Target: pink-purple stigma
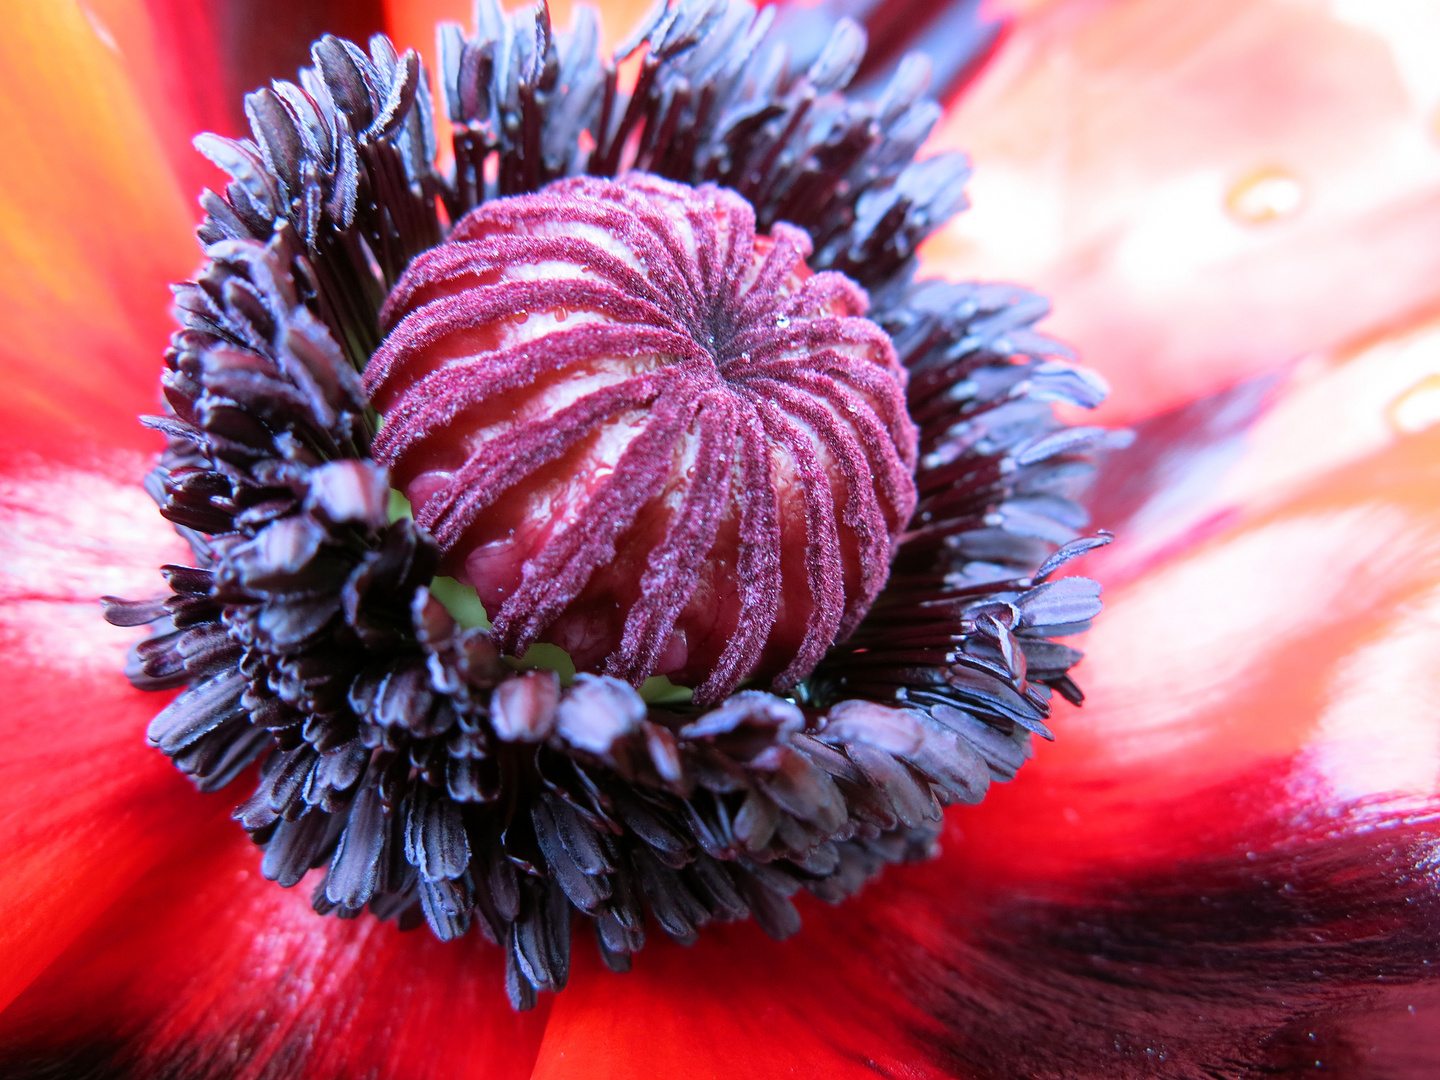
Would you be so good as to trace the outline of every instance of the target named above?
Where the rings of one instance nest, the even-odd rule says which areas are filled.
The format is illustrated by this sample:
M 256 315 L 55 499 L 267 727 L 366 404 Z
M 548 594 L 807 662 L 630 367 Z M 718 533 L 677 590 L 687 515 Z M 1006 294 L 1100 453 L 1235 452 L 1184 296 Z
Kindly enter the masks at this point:
M 865 291 L 840 273 L 809 271 L 810 239 L 785 223 L 758 237 L 751 204 L 731 191 L 631 173 L 614 180 L 584 177 L 559 181 L 534 194 L 483 203 L 458 222 L 447 241 L 415 258 L 381 312 L 390 334 L 365 370 L 365 387 L 384 422 L 373 448 L 441 546 L 444 571 L 476 587 L 505 650 L 518 652 L 543 639 L 568 650 L 578 667 L 639 683 L 657 673 L 694 688 L 697 702 L 719 701 L 750 677 L 787 689 L 810 673 L 831 645 L 851 634 L 886 581 L 893 547 L 915 508 L 916 431 L 906 411 L 904 370 L 886 333 L 868 318 Z

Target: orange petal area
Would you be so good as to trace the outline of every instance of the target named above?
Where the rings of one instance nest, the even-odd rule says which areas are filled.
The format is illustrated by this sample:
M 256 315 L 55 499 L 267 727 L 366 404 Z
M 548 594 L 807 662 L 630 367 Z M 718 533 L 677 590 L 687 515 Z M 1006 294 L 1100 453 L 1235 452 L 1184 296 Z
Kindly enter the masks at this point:
M 411 47 L 420 54 L 430 75 L 430 85 L 434 106 L 434 118 L 440 168 L 447 170 L 453 167 L 452 127 L 444 100 L 443 91 L 437 79 L 439 70 L 436 43 L 436 26 L 442 22 L 455 22 L 465 28 L 467 35 L 473 31 L 471 4 L 465 0 L 389 0 L 384 4 L 386 32 L 400 51 Z
M 545 1021 L 546 1004 L 523 1016 L 512 1012 L 504 996 L 501 952 L 473 936 L 443 944 L 424 931 L 406 934 L 367 916 L 351 921 L 317 917 L 307 902 L 316 875 L 288 892 L 259 876 L 259 853 L 237 826 L 225 820 L 206 830 L 186 852 L 142 880 L 0 1017 L 0 1063 L 32 1075 L 74 1075 L 80 1061 L 100 1075 L 239 1080 L 288 1077 L 373 1077 L 412 1080 L 503 1080 L 528 1076 Z
M 217 33 L 218 5 L 200 5 L 188 0 L 80 0 L 81 10 L 103 44 L 115 55 L 150 120 L 166 156 L 186 195 L 198 195 L 203 186 L 216 187 L 229 179 L 193 149 L 190 141 L 198 131 L 213 130 L 231 136 L 239 103 L 230 96 Z
M 1084 361 L 1107 375 L 1115 391 L 1100 416 L 1116 423 L 1166 409 L 1312 351 L 1330 348 L 1440 306 L 1440 196 L 1439 83 L 1425 57 L 1440 51 L 1440 10 L 1399 2 L 1304 4 L 1281 0 L 1133 0 L 1057 0 L 1022 15 L 993 61 L 931 139 L 931 149 L 958 147 L 971 153 L 976 171 L 968 190 L 974 206 L 923 248 L 927 268 L 947 276 L 1020 281 L 1052 297 L 1056 310 L 1046 330 L 1079 347 Z
M 387 31 L 398 46 L 415 48 L 421 53 L 432 73 L 436 72 L 435 27 L 441 21 L 460 23 L 468 34 L 473 33 L 472 4 L 467 0 L 386 0 Z M 599 11 L 601 32 L 600 49 L 602 55 L 607 55 L 630 34 L 643 16 L 653 8 L 653 0 L 601 0 L 588 4 Z M 571 26 L 573 0 L 556 0 L 549 4 L 552 26 L 562 32 Z M 501 5 L 507 12 L 535 6 L 520 0 L 509 0 Z
M 0 416 L 4 438 L 37 449 L 62 447 L 77 437 L 132 446 L 145 445 L 134 414 L 155 409 L 158 360 L 170 329 L 166 283 L 186 277 L 199 259 L 190 233 L 191 212 L 166 164 L 161 144 L 117 57 L 75 3 L 58 2 L 12 5 L 0 43 L 0 123 L 5 149 L 0 161 L 0 380 L 6 386 Z
M 228 811 L 231 799 L 199 796 L 143 738 L 144 727 L 166 698 L 130 689 L 121 672 L 126 650 L 138 634 L 104 624 L 96 598 L 107 592 L 139 598 L 161 592 L 158 564 L 186 560 L 187 551 L 135 481 L 145 468 L 140 455 L 120 455 L 102 473 L 39 467 L 0 474 L 0 725 L 0 882 L 0 956 L 0 1005 L 10 1000 L 96 916 L 165 854 L 213 816 Z

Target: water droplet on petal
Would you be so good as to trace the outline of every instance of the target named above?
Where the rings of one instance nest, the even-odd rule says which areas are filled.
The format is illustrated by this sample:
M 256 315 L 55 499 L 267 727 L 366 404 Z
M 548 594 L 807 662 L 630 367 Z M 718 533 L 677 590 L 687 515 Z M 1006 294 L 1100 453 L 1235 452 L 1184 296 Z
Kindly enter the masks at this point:
M 790 326 L 791 320 L 789 316 L 782 314 L 775 316 L 775 328 L 784 330 Z
M 1395 399 L 1386 411 L 1387 419 L 1394 430 L 1401 434 L 1416 434 L 1440 422 L 1440 374 L 1433 374 L 1425 377 Z
M 1272 167 L 1267 167 L 1252 171 L 1233 185 L 1225 197 L 1225 207 L 1231 217 L 1243 224 L 1258 225 L 1293 217 L 1302 209 L 1307 197 L 1306 187 L 1299 178 L 1286 170 Z

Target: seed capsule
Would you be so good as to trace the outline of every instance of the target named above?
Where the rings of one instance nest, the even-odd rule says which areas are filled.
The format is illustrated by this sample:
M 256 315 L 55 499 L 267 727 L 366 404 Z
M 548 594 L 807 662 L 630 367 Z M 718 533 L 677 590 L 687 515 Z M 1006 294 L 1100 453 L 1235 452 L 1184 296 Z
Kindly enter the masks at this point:
M 914 509 L 915 430 L 904 407 L 905 376 L 886 333 L 863 316 L 869 303 L 862 289 L 838 272 L 810 273 L 807 235 L 783 224 L 757 237 L 753 209 L 736 194 L 709 185 L 696 189 L 634 172 L 618 180 L 566 179 L 532 195 L 480 206 L 457 225 L 448 242 L 418 257 L 394 289 L 381 318 L 394 329 L 365 372 L 367 389 L 386 420 L 374 447 L 443 549 L 446 571 L 475 586 L 509 651 L 545 639 L 568 650 L 581 670 L 603 671 L 636 684 L 657 673 L 697 688 L 697 700 L 717 700 L 754 675 L 788 687 L 810 672 L 829 646 L 853 631 L 885 581 L 893 543 Z

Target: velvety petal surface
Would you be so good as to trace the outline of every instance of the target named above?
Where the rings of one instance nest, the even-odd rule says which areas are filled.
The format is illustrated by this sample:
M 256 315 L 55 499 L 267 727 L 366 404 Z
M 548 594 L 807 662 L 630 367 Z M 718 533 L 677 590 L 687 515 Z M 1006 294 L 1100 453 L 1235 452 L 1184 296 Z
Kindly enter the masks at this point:
M 144 728 L 162 700 L 131 688 L 121 673 L 127 648 L 140 634 L 104 624 L 96 597 L 108 593 L 143 597 L 159 592 L 158 564 L 184 561 L 189 552 L 157 514 L 137 482 L 147 464 L 141 454 L 118 453 L 82 468 L 37 461 L 9 461 L 0 470 L 0 716 L 0 832 L 7 838 L 0 851 L 0 951 L 7 959 L 0 971 L 0 1003 L 7 1002 L 125 889 L 210 818 L 229 809 L 228 799 L 201 796 L 143 741 Z
M 138 485 L 154 442 L 134 417 L 156 407 L 154 373 L 169 330 L 167 281 L 186 274 L 195 260 L 187 209 L 161 151 L 155 116 L 128 77 L 104 26 L 76 4 L 19 5 L 9 15 L 0 46 L 0 120 L 7 152 L 0 156 L 0 368 L 0 676 L 0 740 L 0 828 L 8 840 L 0 849 L 0 948 L 8 961 L 0 975 L 0 1001 L 8 1001 L 98 913 L 220 804 L 200 800 L 146 748 L 140 736 L 157 703 L 129 687 L 119 672 L 134 631 L 116 631 L 102 622 L 96 598 L 103 593 L 146 595 L 161 585 L 155 567 L 187 554 Z
M 946 118 L 931 143 L 970 152 L 977 171 L 967 189 L 974 207 L 927 244 L 927 264 L 945 275 L 1022 281 L 1052 298 L 1056 312 L 1047 327 L 1110 378 L 1115 391 L 1100 415 L 1115 422 L 1159 412 L 1290 360 L 1390 328 L 1440 304 L 1440 248 L 1422 238 L 1440 232 L 1440 152 L 1435 121 L 1440 89 L 1431 60 L 1440 44 L 1440 18 L 1429 5 L 1396 2 L 1309 4 L 1277 0 L 1222 0 L 1198 5 L 1175 0 L 1054 0 L 1023 12 L 996 58 Z
M 313 879 L 287 891 L 259 877 L 257 850 L 234 824 L 224 820 L 196 837 L 190 848 L 144 879 L 68 950 L 0 1019 L 0 1069 L 7 1077 L 72 1076 L 141 1080 L 274 1080 L 372 1077 L 411 1080 L 498 1080 L 528 1076 L 545 1022 L 546 1006 L 524 1015 L 512 1012 L 504 998 L 501 955 L 474 936 L 447 945 L 424 933 L 403 934 L 368 917 L 348 922 L 317 918 L 307 902 Z

